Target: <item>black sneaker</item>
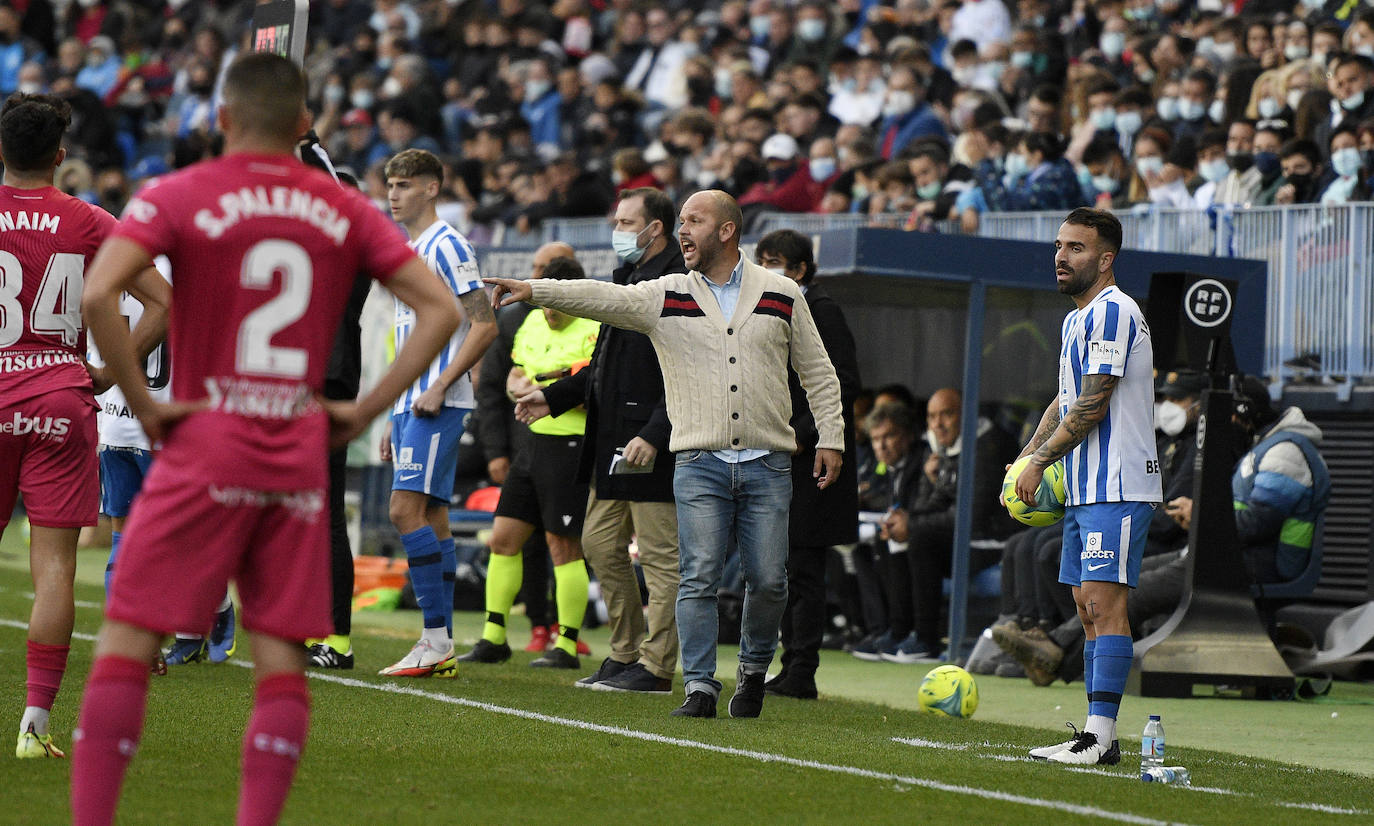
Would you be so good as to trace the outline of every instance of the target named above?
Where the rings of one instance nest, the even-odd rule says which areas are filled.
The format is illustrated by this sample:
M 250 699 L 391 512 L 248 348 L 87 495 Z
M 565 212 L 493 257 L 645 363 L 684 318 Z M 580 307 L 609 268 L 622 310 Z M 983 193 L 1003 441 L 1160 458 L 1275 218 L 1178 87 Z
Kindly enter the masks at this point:
M 607 656 L 596 672 L 580 679 L 574 683 L 575 687 L 584 688 L 591 688 L 604 681 L 616 677 L 636 663 L 622 663 Z
M 575 670 L 581 667 L 578 657 L 571 655 L 559 648 L 554 648 L 547 652 L 541 657 L 531 662 L 531 667 L 540 668 L 549 668 Z
M 728 705 L 729 714 L 733 718 L 756 718 L 760 716 L 763 704 L 765 689 L 764 685 L 766 674 L 762 672 L 746 673 L 741 665 L 737 673 L 737 688 Z
M 765 683 L 764 687 L 766 694 L 771 695 L 813 700 L 818 698 L 818 692 L 813 678 L 807 678 L 792 674 L 784 674 Z
M 716 718 L 716 708 L 717 698 L 705 691 L 694 691 L 688 695 L 682 706 L 671 712 L 671 716 L 702 718 Z
M 672 683 L 670 679 L 661 678 L 656 676 L 640 663 L 636 662 L 625 668 L 619 675 L 599 682 L 592 686 L 593 690 L 648 693 L 669 693 L 672 689 Z
M 354 656 L 351 648 L 347 653 L 339 652 L 328 645 L 323 643 L 317 643 L 309 648 L 309 666 L 317 668 L 351 670 L 354 666 Z
M 480 639 L 473 649 L 457 658 L 458 662 L 496 664 L 503 663 L 511 658 L 511 649 L 507 643 L 496 644 L 484 639 Z

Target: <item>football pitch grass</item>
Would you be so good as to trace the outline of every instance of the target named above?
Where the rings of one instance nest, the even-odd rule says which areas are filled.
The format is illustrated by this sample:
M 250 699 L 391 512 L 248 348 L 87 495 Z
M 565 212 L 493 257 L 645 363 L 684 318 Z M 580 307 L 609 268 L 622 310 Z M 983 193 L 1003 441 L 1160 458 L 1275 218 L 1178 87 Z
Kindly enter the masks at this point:
M 667 715 L 681 700 L 680 677 L 673 695 L 625 695 L 572 688 L 605 655 L 605 629 L 585 634 L 594 651 L 581 672 L 532 670 L 523 651 L 503 666 L 463 666 L 456 679 L 396 681 L 374 673 L 407 651 L 419 625 L 416 612 L 356 616 L 354 671 L 312 672 L 313 715 L 310 736 L 283 823 L 675 823 L 727 817 L 777 822 L 911 822 L 939 815 L 995 823 L 1374 823 L 1374 761 L 1366 744 L 1374 725 L 1374 689 L 1339 682 L 1323 703 L 1260 702 L 1223 698 L 1168 700 L 1126 697 L 1121 728 L 1123 759 L 1119 767 L 1070 769 L 1029 760 L 1024 751 L 1065 737 L 1064 720 L 1082 723 L 1082 684 L 1037 689 L 1025 681 L 978 676 L 981 705 L 971 720 L 940 719 L 916 712 L 915 687 L 929 667 L 863 663 L 839 652 L 823 652 L 819 703 L 769 697 L 760 720 L 729 720 L 725 700 L 733 687 L 734 651 L 723 646 L 719 666 L 726 687 L 716 720 L 687 720 Z M 250 649 L 243 638 L 231 664 L 183 666 L 152 680 L 145 735 L 124 787 L 120 824 L 231 823 L 236 801 L 240 741 L 251 703 Z M 8 535 L 0 545 L 0 716 L 15 727 L 23 701 L 24 630 L 31 599 L 23 541 Z M 19 761 L 9 756 L 7 738 L 0 763 L 0 823 L 68 823 L 69 761 Z M 104 550 L 80 552 L 77 624 L 67 675 L 52 718 L 56 743 L 68 748 L 99 622 Z M 1141 784 L 1137 778 L 1139 730 L 1147 713 L 1162 713 L 1168 734 L 1168 762 L 1191 769 L 1193 788 Z M 480 614 L 457 614 L 454 636 L 469 643 L 480 633 Z M 511 643 L 524 644 L 525 623 L 516 617 Z

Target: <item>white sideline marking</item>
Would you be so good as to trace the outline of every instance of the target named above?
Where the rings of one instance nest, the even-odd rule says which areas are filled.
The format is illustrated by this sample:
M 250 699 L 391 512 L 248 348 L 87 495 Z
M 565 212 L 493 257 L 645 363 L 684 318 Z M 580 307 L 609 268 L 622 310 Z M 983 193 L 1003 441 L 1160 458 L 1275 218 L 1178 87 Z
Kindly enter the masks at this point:
M 1043 799 L 848 766 L 801 759 L 773 753 L 741 749 L 550 715 L 426 691 L 394 683 L 374 683 L 308 670 L 310 679 L 352 687 L 408 696 L 414 696 L 514 717 L 661 744 L 694 749 L 758 761 L 885 781 L 939 791 L 1063 811 L 1070 813 L 1150 826 L 1168 826 L 1168 822 L 1061 801 Z M 1369 814 L 1364 810 L 1348 809 L 1322 804 L 1277 802 L 1279 806 L 1337 814 Z M 952 750 L 963 750 L 976 744 L 952 744 L 915 738 L 892 737 L 892 741 L 914 746 Z M 1128 779 L 1132 776 L 1081 766 L 1070 770 Z M 1204 787 L 1182 787 L 1197 791 L 1253 797 L 1229 790 Z M 29 627 L 25 622 L 0 617 L 0 625 L 25 630 Z M 93 642 L 97 638 L 93 635 L 74 631 L 72 639 Z M 251 670 L 254 663 L 242 660 L 230 660 L 231 664 Z M 992 755 L 993 759 L 1020 762 L 1021 758 L 1005 755 Z M 982 743 L 977 747 L 1006 748 L 1011 744 Z
M 892 741 L 916 747 L 929 748 L 953 751 L 963 751 L 972 748 L 1020 748 L 1009 744 L 994 744 L 985 742 L 981 744 L 963 743 L 948 743 L 917 738 L 892 737 Z M 1289 808 L 1300 809 L 1336 814 L 1369 814 L 1366 810 L 1350 809 L 1315 803 L 1301 803 L 1276 801 L 1276 805 Z M 1067 767 L 1069 771 L 1086 774 L 1092 774 L 1121 779 L 1136 780 L 1136 775 L 1094 767 Z M 1222 788 L 1190 785 L 1180 787 L 1191 791 L 1232 796 L 1255 797 L 1255 795 Z M 994 760 L 1013 761 L 1020 761 L 1027 758 L 993 754 L 987 756 Z
M 74 600 L 73 603 L 76 608 L 86 608 L 103 609 L 103 603 L 99 603 L 83 600 Z M 36 595 L 32 592 L 24 592 L 23 596 L 32 601 Z

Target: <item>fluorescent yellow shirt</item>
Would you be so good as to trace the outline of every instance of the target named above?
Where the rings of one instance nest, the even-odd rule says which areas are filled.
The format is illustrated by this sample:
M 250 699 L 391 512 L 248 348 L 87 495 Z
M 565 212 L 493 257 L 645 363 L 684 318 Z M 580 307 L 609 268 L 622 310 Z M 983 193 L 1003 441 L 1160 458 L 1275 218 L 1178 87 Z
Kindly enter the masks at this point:
M 569 323 L 560 330 L 553 330 L 548 325 L 543 312 L 537 309 L 530 312 L 515 335 L 511 355 L 514 364 L 523 368 L 526 375 L 534 380 L 537 375 L 548 373 L 553 374 L 585 365 L 591 358 L 600 329 L 600 323 L 587 319 L 572 317 Z M 560 436 L 585 434 L 586 412 L 584 407 L 579 406 L 558 416 L 542 418 L 530 425 L 530 430 L 535 434 Z M 561 375 L 537 382 L 542 385 L 550 384 Z

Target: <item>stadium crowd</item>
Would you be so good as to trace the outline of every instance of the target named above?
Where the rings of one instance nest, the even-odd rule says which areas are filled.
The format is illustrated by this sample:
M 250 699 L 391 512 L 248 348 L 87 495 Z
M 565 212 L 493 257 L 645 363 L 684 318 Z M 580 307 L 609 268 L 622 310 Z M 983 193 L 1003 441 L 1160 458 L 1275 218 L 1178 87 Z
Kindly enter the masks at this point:
M 694 190 L 716 187 L 738 197 L 748 224 L 759 211 L 864 213 L 885 225 L 922 229 L 951 218 L 971 228 L 985 211 L 1154 205 L 1205 210 L 1215 204 L 1335 203 L 1369 198 L 1374 167 L 1374 10 L 1334 0 L 1220 2 L 1216 0 L 1017 0 L 899 0 L 671 2 L 644 5 L 620 0 L 493 0 L 483 3 L 329 0 L 312 4 L 307 65 L 316 129 L 339 163 L 352 169 L 380 202 L 382 163 L 403 148 L 439 153 L 449 168 L 441 213 L 476 244 L 528 234 L 547 218 L 609 215 L 617 192 L 645 185 L 663 189 L 678 205 Z M 252 4 L 147 0 L 63 3 L 32 0 L 0 6 L 0 93 L 50 91 L 71 101 L 75 114 L 70 158 L 59 173 L 60 187 L 117 212 L 139 180 L 206 153 L 223 66 L 243 45 Z

